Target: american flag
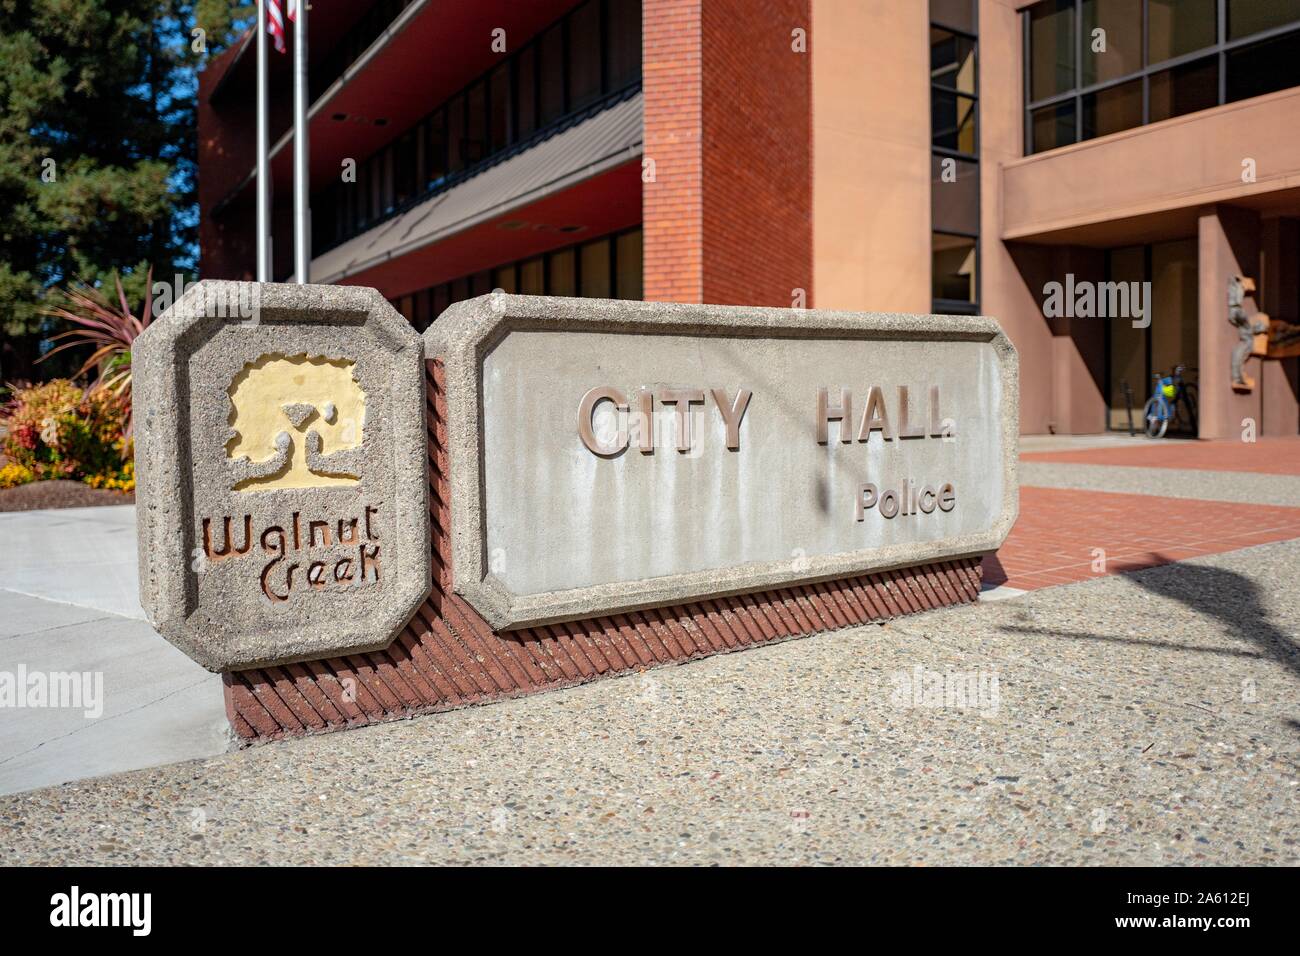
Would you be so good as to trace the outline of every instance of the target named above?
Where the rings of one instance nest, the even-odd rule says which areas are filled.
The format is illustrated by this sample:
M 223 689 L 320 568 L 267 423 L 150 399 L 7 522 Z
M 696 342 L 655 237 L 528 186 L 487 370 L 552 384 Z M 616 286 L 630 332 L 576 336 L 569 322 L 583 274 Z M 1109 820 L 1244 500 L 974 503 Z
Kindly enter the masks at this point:
M 283 54 L 286 50 L 285 37 L 286 33 L 282 8 L 282 0 L 267 0 L 268 31 L 273 37 L 276 50 Z M 296 22 L 297 8 L 297 0 L 288 0 L 288 19 Z

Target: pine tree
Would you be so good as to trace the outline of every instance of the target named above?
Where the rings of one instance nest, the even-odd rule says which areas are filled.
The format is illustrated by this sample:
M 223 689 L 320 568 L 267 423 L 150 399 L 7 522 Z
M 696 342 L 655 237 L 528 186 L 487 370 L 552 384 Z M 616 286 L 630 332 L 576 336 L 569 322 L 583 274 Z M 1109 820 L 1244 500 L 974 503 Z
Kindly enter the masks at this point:
M 55 328 L 39 311 L 52 288 L 74 281 L 102 283 L 118 271 L 133 302 L 141 301 L 147 268 L 152 265 L 156 278 L 169 280 L 176 271 L 193 275 L 196 255 L 195 134 L 196 67 L 229 41 L 247 4 L 207 0 L 0 0 L 0 321 L 4 334 L 4 354 L 0 358 L 0 382 L 48 375 L 50 370 L 32 365 Z M 196 19 L 206 33 L 195 33 Z

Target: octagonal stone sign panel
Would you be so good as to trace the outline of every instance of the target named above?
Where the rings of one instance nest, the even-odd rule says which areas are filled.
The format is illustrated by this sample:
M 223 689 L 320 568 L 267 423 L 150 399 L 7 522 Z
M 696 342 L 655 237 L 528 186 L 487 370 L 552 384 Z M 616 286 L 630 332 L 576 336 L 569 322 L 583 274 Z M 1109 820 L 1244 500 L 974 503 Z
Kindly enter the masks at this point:
M 378 649 L 399 632 L 430 591 L 430 563 L 424 371 L 421 338 L 377 291 L 369 288 L 204 281 L 193 286 L 141 334 L 133 350 L 140 589 L 145 614 L 163 636 L 210 670 L 228 670 Z
M 982 317 L 884 314 L 494 295 L 452 305 L 425 334 L 427 356 L 445 367 L 454 587 L 496 628 L 524 627 L 981 555 L 999 548 L 1017 516 L 1018 368 L 1015 350 L 994 320 Z

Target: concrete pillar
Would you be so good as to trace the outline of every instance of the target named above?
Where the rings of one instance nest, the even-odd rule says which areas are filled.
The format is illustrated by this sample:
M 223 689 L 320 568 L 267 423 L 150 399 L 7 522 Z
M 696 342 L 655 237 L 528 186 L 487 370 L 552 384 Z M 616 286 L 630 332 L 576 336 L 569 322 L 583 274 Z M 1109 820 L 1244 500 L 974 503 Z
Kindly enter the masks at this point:
M 1236 274 L 1260 279 L 1260 219 L 1253 211 L 1225 205 L 1204 209 L 1198 219 L 1199 347 L 1200 438 L 1239 438 L 1247 418 L 1253 422 L 1258 432 L 1262 415 L 1260 360 L 1251 358 L 1246 364 L 1246 373 L 1257 380 L 1255 389 L 1248 393 L 1234 392 L 1231 386 L 1231 353 L 1238 340 L 1237 330 L 1229 324 L 1227 314 L 1227 292 L 1229 279 Z M 1254 296 L 1247 298 L 1245 309 L 1248 315 L 1258 310 Z
M 1263 246 L 1260 284 L 1261 306 L 1273 318 L 1295 323 L 1300 322 L 1300 219 L 1275 217 L 1263 221 L 1262 238 Z M 1300 358 L 1290 358 L 1285 360 L 1260 362 L 1260 387 L 1262 408 L 1261 435 L 1294 436 L 1300 433 Z

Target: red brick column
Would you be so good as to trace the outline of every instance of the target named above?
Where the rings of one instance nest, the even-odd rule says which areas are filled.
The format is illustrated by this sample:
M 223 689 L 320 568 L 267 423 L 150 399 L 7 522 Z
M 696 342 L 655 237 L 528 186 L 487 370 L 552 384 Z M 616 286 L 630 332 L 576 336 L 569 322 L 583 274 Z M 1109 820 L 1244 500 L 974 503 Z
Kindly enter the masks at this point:
M 810 0 L 644 0 L 645 159 L 653 161 L 654 181 L 643 184 L 645 296 L 648 300 L 791 306 L 795 289 L 804 289 L 809 307 L 812 280 L 811 37 L 806 35 L 808 53 L 794 51 L 794 30 L 810 30 Z
M 654 301 L 703 302 L 703 166 L 702 147 L 703 105 L 701 0 L 643 0 L 643 30 L 644 156 L 643 180 L 653 171 L 654 181 L 643 183 L 644 299 Z

